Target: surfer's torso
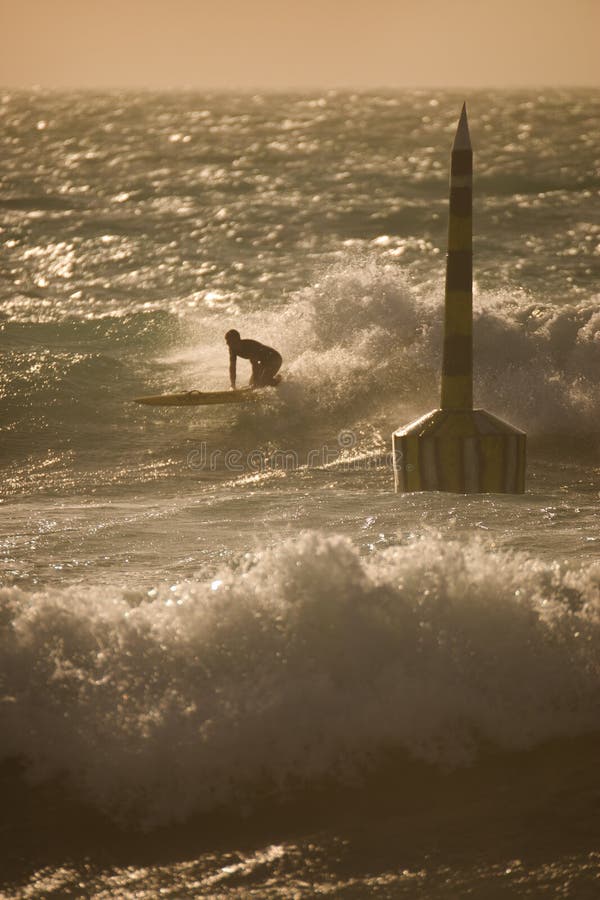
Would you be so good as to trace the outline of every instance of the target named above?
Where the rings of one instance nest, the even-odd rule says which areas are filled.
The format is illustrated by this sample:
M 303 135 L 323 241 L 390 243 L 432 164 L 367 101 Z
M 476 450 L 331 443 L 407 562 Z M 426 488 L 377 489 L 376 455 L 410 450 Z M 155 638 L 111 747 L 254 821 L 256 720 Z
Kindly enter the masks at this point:
M 252 362 L 265 363 L 270 362 L 281 355 L 275 349 L 261 343 L 252 339 L 242 339 L 235 344 L 235 349 L 230 346 L 230 356 L 233 358 L 238 357 L 249 360 Z

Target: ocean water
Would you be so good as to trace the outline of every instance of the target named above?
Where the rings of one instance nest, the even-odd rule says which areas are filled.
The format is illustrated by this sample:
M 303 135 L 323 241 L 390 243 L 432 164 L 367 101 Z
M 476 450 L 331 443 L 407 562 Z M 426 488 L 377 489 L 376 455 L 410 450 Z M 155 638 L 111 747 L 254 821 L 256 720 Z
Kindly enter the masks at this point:
M 0 452 L 2 472 L 0 514 L 0 688 L 1 878 L 4 897 L 429 898 L 530 896 L 597 897 L 600 890 L 600 228 L 600 99 L 596 91 L 475 92 L 467 98 L 474 153 L 475 401 L 529 433 L 527 491 L 524 496 L 394 495 L 390 455 L 392 430 L 438 405 L 450 147 L 464 95 L 441 91 L 285 94 L 167 94 L 6 92 L 1 98 Z M 224 332 L 232 327 L 278 348 L 284 357 L 282 386 L 251 407 L 152 409 L 131 402 L 139 394 L 229 387 Z

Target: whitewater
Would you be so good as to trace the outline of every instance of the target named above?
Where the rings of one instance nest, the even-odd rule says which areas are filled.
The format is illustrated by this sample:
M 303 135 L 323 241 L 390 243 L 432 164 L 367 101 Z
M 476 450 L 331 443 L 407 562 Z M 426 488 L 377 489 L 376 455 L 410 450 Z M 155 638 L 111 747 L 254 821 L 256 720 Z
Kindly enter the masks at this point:
M 3 795 L 1 884 L 5 897 L 382 897 L 597 896 L 600 873 L 597 760 L 600 747 L 600 461 L 600 103 L 596 91 L 480 91 L 467 98 L 474 153 L 474 403 L 528 432 L 526 495 L 393 494 L 391 431 L 439 405 L 449 150 L 464 96 L 448 91 L 262 94 L 5 92 L 1 98 L 0 416 L 0 779 Z M 141 408 L 131 401 L 141 394 L 228 388 L 227 329 L 232 327 L 281 351 L 284 383 L 251 408 Z

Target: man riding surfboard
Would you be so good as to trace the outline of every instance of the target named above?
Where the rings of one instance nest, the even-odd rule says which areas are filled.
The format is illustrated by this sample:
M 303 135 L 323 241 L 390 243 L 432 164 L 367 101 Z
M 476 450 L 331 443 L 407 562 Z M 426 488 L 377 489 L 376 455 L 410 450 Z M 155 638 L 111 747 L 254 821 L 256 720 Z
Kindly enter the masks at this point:
M 229 369 L 231 388 L 235 390 L 236 386 L 236 363 L 238 357 L 249 360 L 252 367 L 252 374 L 249 385 L 254 388 L 279 385 L 282 376 L 277 374 L 282 364 L 282 357 L 276 350 L 252 339 L 241 339 L 240 333 L 233 328 L 226 333 L 225 340 L 229 348 L 230 362 Z

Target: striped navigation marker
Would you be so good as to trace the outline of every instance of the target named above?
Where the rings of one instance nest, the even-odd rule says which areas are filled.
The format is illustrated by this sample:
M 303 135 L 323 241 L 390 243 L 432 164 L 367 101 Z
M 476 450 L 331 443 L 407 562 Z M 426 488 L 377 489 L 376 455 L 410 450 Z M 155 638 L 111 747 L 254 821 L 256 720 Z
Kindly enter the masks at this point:
M 526 434 L 483 410 L 473 410 L 472 315 L 472 151 L 465 104 L 463 106 L 451 154 L 450 193 L 441 398 L 441 409 L 435 410 L 395 432 L 393 436 L 393 454 L 396 491 L 450 491 L 462 493 L 523 493 L 525 481 Z
M 448 244 L 445 293 L 445 319 L 443 356 L 441 405 L 443 409 L 459 409 L 472 408 L 472 149 L 468 127 L 465 103 L 462 110 L 451 154 Z

